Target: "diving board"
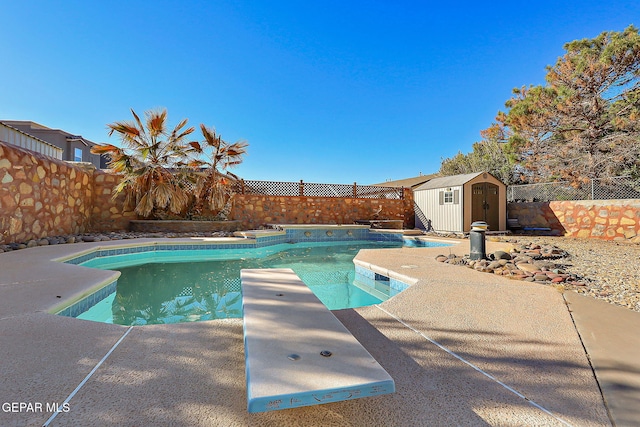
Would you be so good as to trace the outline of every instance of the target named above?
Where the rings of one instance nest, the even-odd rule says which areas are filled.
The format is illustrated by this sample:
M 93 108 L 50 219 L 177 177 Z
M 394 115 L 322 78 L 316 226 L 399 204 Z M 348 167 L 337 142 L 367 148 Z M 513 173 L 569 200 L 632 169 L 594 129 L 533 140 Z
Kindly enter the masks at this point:
M 385 394 L 395 392 L 395 382 L 383 368 L 299 278 L 291 269 L 246 269 L 241 271 L 246 380 L 247 388 L 248 412 L 261 412 L 306 406 Z

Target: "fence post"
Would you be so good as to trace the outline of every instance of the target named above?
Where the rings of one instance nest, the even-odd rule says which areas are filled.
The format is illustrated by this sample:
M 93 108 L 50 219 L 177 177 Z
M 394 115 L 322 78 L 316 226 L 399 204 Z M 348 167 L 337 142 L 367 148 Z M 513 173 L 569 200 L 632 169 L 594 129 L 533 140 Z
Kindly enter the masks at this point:
M 594 197 L 594 179 L 591 179 L 591 200 L 595 200 Z
M 299 187 L 299 196 L 303 196 L 304 194 L 304 185 L 303 180 L 300 180 Z
M 241 186 L 241 194 L 245 194 L 245 183 L 244 179 L 242 179 L 240 180 Z
M 356 198 L 357 198 L 357 184 L 358 183 L 354 182 L 353 187 L 353 197 Z

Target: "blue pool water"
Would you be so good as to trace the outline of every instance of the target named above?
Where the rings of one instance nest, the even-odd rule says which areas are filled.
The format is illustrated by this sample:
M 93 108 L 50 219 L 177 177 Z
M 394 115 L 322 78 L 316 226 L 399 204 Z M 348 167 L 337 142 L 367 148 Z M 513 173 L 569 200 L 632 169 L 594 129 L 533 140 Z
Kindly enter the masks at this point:
M 381 302 L 380 293 L 376 293 L 377 297 L 353 285 L 355 276 L 353 260 L 359 249 L 401 247 L 401 242 L 351 242 L 279 244 L 263 248 L 224 250 L 201 250 L 174 252 L 147 252 L 135 257 L 128 255 L 117 255 L 92 259 L 81 264 L 90 267 L 108 269 L 116 269 L 121 272 L 116 291 L 77 317 L 82 319 L 126 325 L 139 325 L 186 322 L 238 317 L 242 317 L 240 270 L 250 268 L 291 268 L 328 308 L 332 310 L 365 306 Z
M 106 248 L 80 255 L 64 262 L 88 267 L 121 271 L 121 277 L 115 282 L 65 308 L 58 314 L 89 320 L 127 325 L 163 324 L 238 317 L 242 317 L 240 270 L 252 268 L 291 268 L 330 310 L 365 306 L 378 303 L 405 289 L 408 285 L 353 264 L 353 259 L 360 249 L 377 249 L 407 246 L 449 246 L 449 243 L 440 243 L 411 238 L 386 239 L 382 241 L 370 240 L 368 235 L 357 236 L 341 229 L 331 234 L 324 230 L 299 230 L 294 233 L 287 232 L 286 236 L 259 238 L 247 244 L 159 244 Z M 282 243 L 286 239 L 297 243 Z M 345 236 L 336 235 L 340 230 Z

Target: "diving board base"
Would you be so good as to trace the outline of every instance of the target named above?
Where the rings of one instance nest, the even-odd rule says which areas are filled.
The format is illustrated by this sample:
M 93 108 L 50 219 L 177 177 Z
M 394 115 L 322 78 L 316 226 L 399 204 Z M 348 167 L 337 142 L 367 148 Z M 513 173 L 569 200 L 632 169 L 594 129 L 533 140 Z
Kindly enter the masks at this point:
M 249 413 L 286 409 L 381 395 L 395 392 L 394 380 L 371 355 L 298 277 L 291 269 L 248 269 L 241 271 L 246 380 L 247 386 L 247 408 Z

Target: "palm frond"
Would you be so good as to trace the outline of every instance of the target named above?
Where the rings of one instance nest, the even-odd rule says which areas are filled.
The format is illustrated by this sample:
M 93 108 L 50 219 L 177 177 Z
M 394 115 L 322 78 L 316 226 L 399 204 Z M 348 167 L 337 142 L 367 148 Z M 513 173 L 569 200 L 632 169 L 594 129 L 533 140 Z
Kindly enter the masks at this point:
M 150 137 L 154 139 L 161 135 L 165 132 L 166 124 L 167 113 L 166 109 L 158 111 L 151 111 L 146 113 L 146 126 L 149 132 Z
M 144 127 L 141 120 L 138 115 L 137 115 L 133 109 L 131 109 L 131 112 L 134 117 L 135 121 L 136 121 L 137 127 L 142 135 L 146 136 L 145 128 Z
M 154 206 L 153 199 L 149 193 L 145 193 L 139 200 L 135 208 L 135 212 L 140 215 L 144 217 L 148 217 L 153 210 Z

